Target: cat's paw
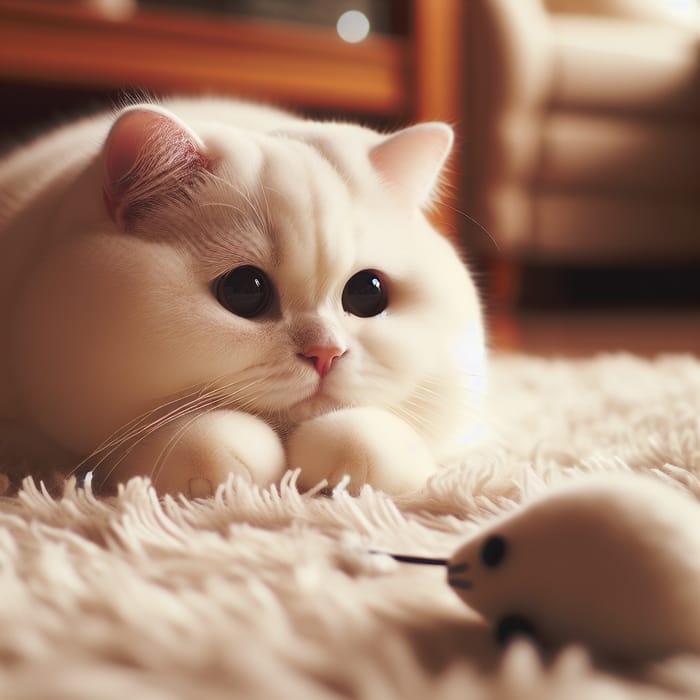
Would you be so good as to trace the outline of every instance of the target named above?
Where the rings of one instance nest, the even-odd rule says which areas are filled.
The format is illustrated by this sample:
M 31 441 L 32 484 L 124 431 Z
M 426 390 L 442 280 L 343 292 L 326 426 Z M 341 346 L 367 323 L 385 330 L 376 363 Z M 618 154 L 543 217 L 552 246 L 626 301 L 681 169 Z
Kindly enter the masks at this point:
M 285 456 L 279 437 L 266 423 L 251 415 L 231 410 L 221 409 L 202 414 L 194 418 L 188 417 L 175 421 L 160 429 L 141 442 L 117 465 L 110 477 L 110 483 L 115 484 L 137 475 L 149 476 L 158 494 L 183 494 L 189 497 L 205 497 L 213 494 L 217 486 L 225 481 L 232 472 L 260 485 L 266 485 L 279 479 L 285 470 Z
M 289 438 L 287 445 L 287 462 L 290 468 L 300 468 L 299 485 L 302 489 L 311 488 L 325 479 L 332 487 L 347 475 L 350 479 L 348 490 L 356 494 L 365 483 L 394 495 L 415 491 L 423 486 L 427 477 L 435 471 L 436 463 L 422 438 L 407 424 L 388 412 L 372 408 L 351 408 L 329 413 L 302 423 Z
M 605 478 L 583 478 L 552 492 L 497 522 L 464 544 L 448 562 L 448 582 L 464 601 L 493 623 L 499 641 L 505 642 L 515 635 L 531 636 L 544 647 L 556 647 L 569 643 L 583 643 L 596 653 L 639 661 L 678 652 L 700 652 L 700 507 L 696 501 L 663 484 L 639 477 L 611 477 Z

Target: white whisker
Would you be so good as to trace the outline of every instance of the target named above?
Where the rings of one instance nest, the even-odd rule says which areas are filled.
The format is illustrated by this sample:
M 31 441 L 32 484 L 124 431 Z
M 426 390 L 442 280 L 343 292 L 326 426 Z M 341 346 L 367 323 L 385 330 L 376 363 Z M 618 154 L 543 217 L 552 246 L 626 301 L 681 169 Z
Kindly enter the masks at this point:
M 225 376 L 221 375 L 202 386 L 197 386 L 187 393 L 173 398 L 141 414 L 116 430 L 77 465 L 71 470 L 70 474 L 76 473 L 82 466 L 101 452 L 107 451 L 107 456 L 112 453 L 112 448 L 117 447 L 128 440 L 162 421 L 168 421 L 171 416 L 189 405 L 198 401 L 205 397 L 211 386 Z M 173 410 L 153 421 L 149 422 L 144 425 L 138 425 L 155 414 L 172 405 L 176 406 Z M 185 401 L 192 396 L 196 397 L 190 401 Z
M 152 434 L 177 420 L 193 415 L 193 420 L 207 412 L 231 403 L 236 399 L 236 409 L 245 412 L 254 413 L 253 408 L 255 401 L 255 396 L 241 398 L 244 392 L 257 383 L 247 381 L 241 387 L 241 380 L 235 380 L 207 391 L 204 387 L 200 390 L 200 394 L 192 400 L 178 406 L 167 414 L 143 426 L 138 430 L 131 431 L 128 436 L 118 442 L 106 455 L 102 456 L 91 470 L 95 472 L 124 445 L 129 444 L 116 460 L 110 460 L 110 465 L 108 470 L 101 480 L 101 486 L 105 485 L 111 475 L 124 460 L 128 458 L 139 445 Z M 179 439 L 180 430 L 179 428 L 174 440 Z M 210 386 L 218 380 L 214 380 L 207 385 Z M 189 421 L 188 426 L 193 422 Z
M 199 407 L 203 410 L 198 410 L 195 415 L 178 428 L 168 441 L 157 458 L 151 471 L 151 481 L 155 484 L 164 466 L 178 443 L 191 427 L 201 416 L 206 414 L 221 407 L 222 401 L 218 402 L 214 401 L 207 406 Z
M 106 484 L 110 477 L 120 464 L 131 455 L 136 448 L 155 431 L 142 432 L 135 440 L 134 439 L 116 460 L 112 461 L 106 474 L 101 476 L 102 478 L 100 485 L 102 488 Z M 196 405 L 186 409 L 175 413 L 169 423 L 182 418 L 188 415 L 194 414 L 198 415 L 202 405 Z M 106 462 L 107 458 L 112 456 L 116 450 L 114 450 L 107 456 L 102 458 L 92 470 L 95 473 Z M 160 426 L 161 428 L 168 424 L 164 424 Z M 121 443 L 120 447 L 126 443 Z

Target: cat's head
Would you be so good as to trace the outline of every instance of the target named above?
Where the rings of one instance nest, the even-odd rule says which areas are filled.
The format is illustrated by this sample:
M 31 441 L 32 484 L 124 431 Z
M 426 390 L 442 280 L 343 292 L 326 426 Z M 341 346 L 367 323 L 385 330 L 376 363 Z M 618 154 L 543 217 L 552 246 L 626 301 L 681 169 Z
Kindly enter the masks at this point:
M 178 396 L 202 406 L 225 405 L 258 414 L 282 428 L 336 407 L 360 405 L 382 406 L 402 416 L 430 439 L 454 430 L 454 420 L 463 420 L 470 389 L 465 394 L 456 348 L 473 353 L 471 372 L 480 374 L 483 343 L 479 305 L 472 281 L 449 243 L 432 229 L 424 215 L 453 140 L 446 124 L 423 124 L 386 136 L 358 126 L 291 121 L 265 132 L 240 129 L 215 113 L 189 120 L 185 109 L 178 116 L 161 107 L 143 105 L 127 109 L 115 119 L 91 170 L 66 197 L 75 212 L 74 221 L 38 261 L 24 287 L 17 347 L 21 394 L 44 430 L 69 448 L 82 454 L 133 417 Z

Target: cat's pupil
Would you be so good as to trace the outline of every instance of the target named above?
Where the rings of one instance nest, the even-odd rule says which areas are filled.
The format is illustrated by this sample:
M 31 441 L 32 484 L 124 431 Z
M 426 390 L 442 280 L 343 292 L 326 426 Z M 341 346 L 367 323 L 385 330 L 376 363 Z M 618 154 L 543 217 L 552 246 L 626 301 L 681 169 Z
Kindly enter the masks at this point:
M 379 273 L 373 270 L 362 270 L 351 277 L 346 284 L 342 296 L 342 302 L 344 310 L 356 316 L 363 317 L 376 316 L 385 310 L 388 304 L 388 297 L 386 287 Z
M 217 300 L 227 309 L 236 315 L 246 318 L 253 318 L 262 314 L 268 309 L 272 296 L 272 285 L 266 274 L 257 267 L 247 265 L 236 268 L 222 276 L 215 283 L 215 292 Z

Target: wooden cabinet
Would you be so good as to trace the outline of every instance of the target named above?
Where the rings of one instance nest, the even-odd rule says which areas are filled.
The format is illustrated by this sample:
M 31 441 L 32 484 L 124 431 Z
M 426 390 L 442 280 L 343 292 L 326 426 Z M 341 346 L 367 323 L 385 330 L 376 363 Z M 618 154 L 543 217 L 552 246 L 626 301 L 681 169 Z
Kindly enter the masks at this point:
M 400 37 L 373 36 L 358 46 L 344 43 L 330 30 L 303 25 L 245 18 L 234 19 L 194 13 L 141 10 L 121 20 L 112 20 L 74 5 L 28 0 L 1 0 L 0 5 L 0 79 L 7 80 L 103 88 L 138 88 L 160 92 L 207 92 L 239 95 L 313 108 L 397 115 L 407 111 L 411 96 L 409 76 L 412 59 L 408 39 Z
M 366 122 L 393 128 L 418 120 L 443 119 L 459 125 L 462 0 L 396 0 L 406 16 L 407 31 L 399 35 L 373 35 L 359 44 L 346 44 L 330 29 L 295 23 L 160 10 L 140 10 L 121 20 L 109 19 L 73 3 L 54 0 L 0 0 L 0 98 L 3 103 L 0 128 L 6 132 L 35 120 L 55 118 L 55 113 L 70 113 L 80 109 L 81 95 L 101 95 L 111 101 L 122 90 L 159 94 L 222 94 L 253 98 L 314 113 L 360 116 Z M 452 209 L 446 207 L 441 218 L 449 229 Z M 67 106 L 62 103 L 66 91 L 71 92 L 72 100 Z M 27 106 L 27 93 L 31 98 L 33 110 Z
M 461 4 L 456 0 L 426 0 L 403 4 L 409 8 L 413 30 L 403 36 L 373 35 L 359 44 L 346 44 L 330 29 L 290 23 L 170 11 L 140 10 L 122 20 L 112 20 L 74 4 L 45 0 L 0 0 L 0 81 L 47 83 L 96 88 L 138 88 L 160 92 L 211 92 L 240 95 L 309 108 L 402 117 L 453 118 L 457 115 L 445 113 L 455 86 L 445 89 L 454 76 L 455 20 Z

